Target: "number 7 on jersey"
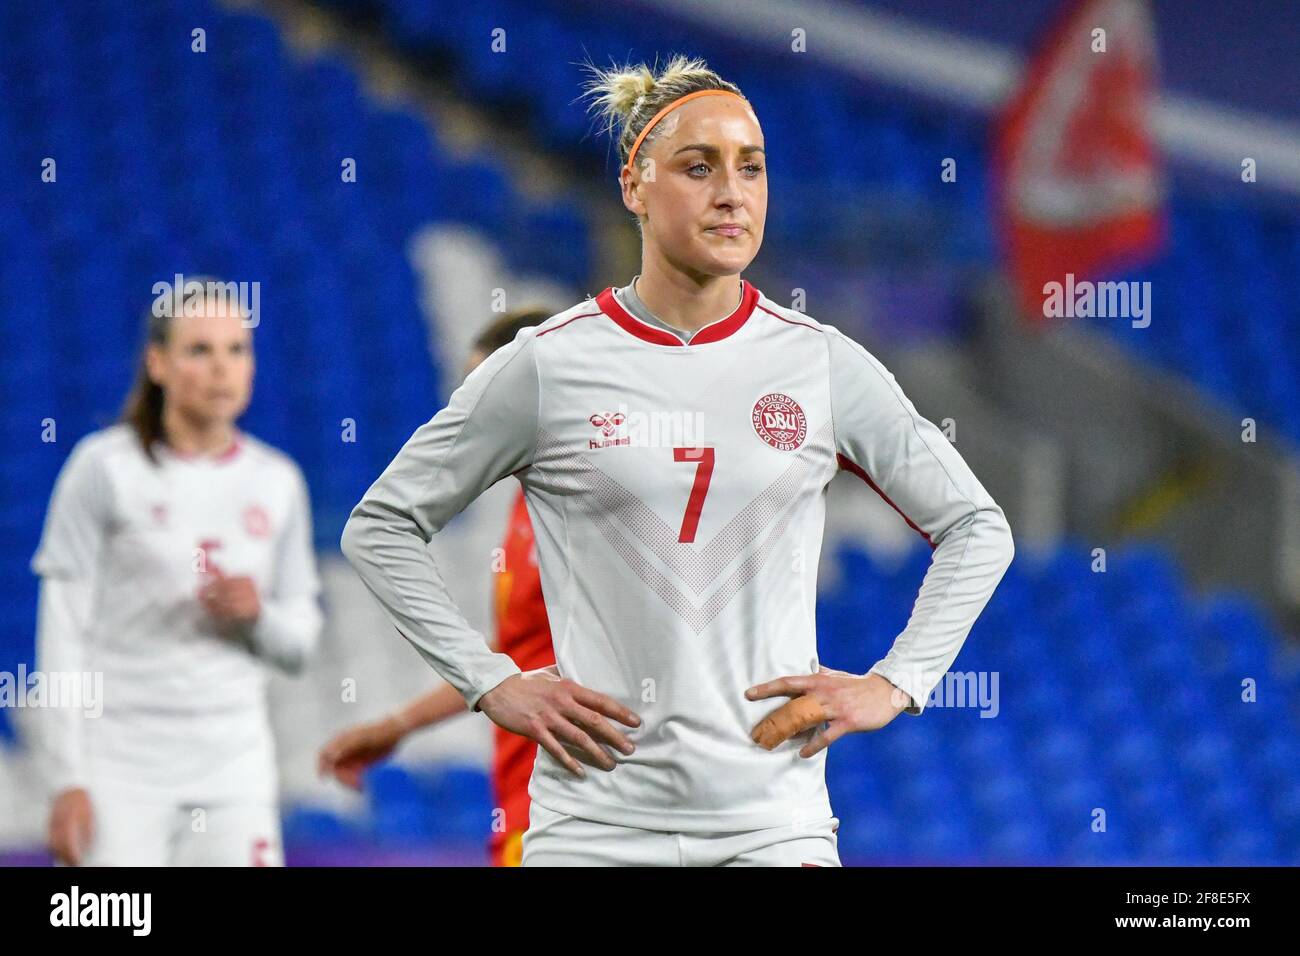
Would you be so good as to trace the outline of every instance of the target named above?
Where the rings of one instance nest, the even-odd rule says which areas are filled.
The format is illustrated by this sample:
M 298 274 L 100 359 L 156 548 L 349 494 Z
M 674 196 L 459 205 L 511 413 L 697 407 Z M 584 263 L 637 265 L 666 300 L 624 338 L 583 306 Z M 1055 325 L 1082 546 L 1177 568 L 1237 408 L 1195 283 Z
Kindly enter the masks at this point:
M 689 448 L 676 446 L 673 450 L 675 462 L 693 461 L 697 463 L 696 473 L 679 534 L 679 542 L 685 543 L 694 542 L 700 516 L 714 466 L 714 447 Z

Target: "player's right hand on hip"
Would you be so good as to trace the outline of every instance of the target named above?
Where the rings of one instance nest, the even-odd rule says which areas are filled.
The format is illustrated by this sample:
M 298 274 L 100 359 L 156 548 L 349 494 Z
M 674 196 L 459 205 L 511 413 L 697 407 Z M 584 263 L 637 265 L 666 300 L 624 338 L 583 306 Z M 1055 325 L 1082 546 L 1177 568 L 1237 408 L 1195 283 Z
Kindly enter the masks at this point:
M 479 699 L 478 708 L 498 725 L 512 732 L 534 740 L 554 758 L 579 778 L 586 775 L 578 761 L 611 772 L 618 764 L 605 745 L 629 755 L 635 751 L 634 745 L 605 718 L 612 718 L 629 727 L 640 727 L 640 717 L 610 697 L 560 677 L 553 666 L 509 677 Z
M 75 866 L 81 863 L 94 835 L 94 815 L 88 792 L 82 788 L 72 788 L 60 792 L 54 802 L 50 813 L 48 840 L 50 849 L 57 860 L 67 865 Z

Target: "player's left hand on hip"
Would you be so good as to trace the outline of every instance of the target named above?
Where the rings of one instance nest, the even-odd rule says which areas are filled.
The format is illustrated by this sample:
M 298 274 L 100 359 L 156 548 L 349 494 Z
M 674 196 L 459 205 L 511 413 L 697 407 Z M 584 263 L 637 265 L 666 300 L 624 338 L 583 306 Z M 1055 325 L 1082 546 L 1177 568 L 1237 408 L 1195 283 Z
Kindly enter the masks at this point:
M 755 700 L 783 696 L 794 698 L 760 721 L 752 730 L 750 738 L 769 751 L 791 737 L 823 724 L 827 724 L 799 752 L 802 758 L 812 757 L 844 734 L 879 729 L 891 722 L 907 705 L 909 698 L 879 674 L 857 675 L 820 666 L 817 674 L 783 677 L 751 687 L 746 692 L 746 699 Z

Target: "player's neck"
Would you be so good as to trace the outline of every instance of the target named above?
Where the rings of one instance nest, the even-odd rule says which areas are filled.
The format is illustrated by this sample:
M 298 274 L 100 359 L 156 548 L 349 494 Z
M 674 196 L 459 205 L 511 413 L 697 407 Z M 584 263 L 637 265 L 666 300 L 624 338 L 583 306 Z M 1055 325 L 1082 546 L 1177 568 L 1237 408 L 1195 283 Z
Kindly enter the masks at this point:
M 236 431 L 232 422 L 201 422 L 188 418 L 171 407 L 165 407 L 163 414 L 163 430 L 168 448 L 182 455 L 205 455 L 218 456 L 228 451 L 236 439 Z
M 690 334 L 731 314 L 740 305 L 742 290 L 740 275 L 702 277 L 698 279 L 676 272 L 659 269 L 647 261 L 634 285 L 636 294 L 653 315 L 669 325 Z

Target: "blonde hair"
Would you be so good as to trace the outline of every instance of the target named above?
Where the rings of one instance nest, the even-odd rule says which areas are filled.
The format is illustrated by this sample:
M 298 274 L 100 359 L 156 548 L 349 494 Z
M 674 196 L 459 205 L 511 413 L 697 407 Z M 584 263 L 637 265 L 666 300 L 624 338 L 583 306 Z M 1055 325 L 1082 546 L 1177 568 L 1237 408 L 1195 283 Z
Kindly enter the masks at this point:
M 744 96 L 737 86 L 723 79 L 702 60 L 678 54 L 672 57 L 657 76 L 653 68 L 643 63 L 604 70 L 591 64 L 586 65 L 593 78 L 584 86 L 584 95 L 592 99 L 591 107 L 605 122 L 603 132 L 613 136 L 618 147 L 621 167 L 626 163 L 632 147 L 643 128 L 662 108 L 685 95 L 701 90 L 718 89 Z M 644 162 L 644 149 L 660 134 L 657 126 L 647 137 L 638 153 L 638 165 Z

